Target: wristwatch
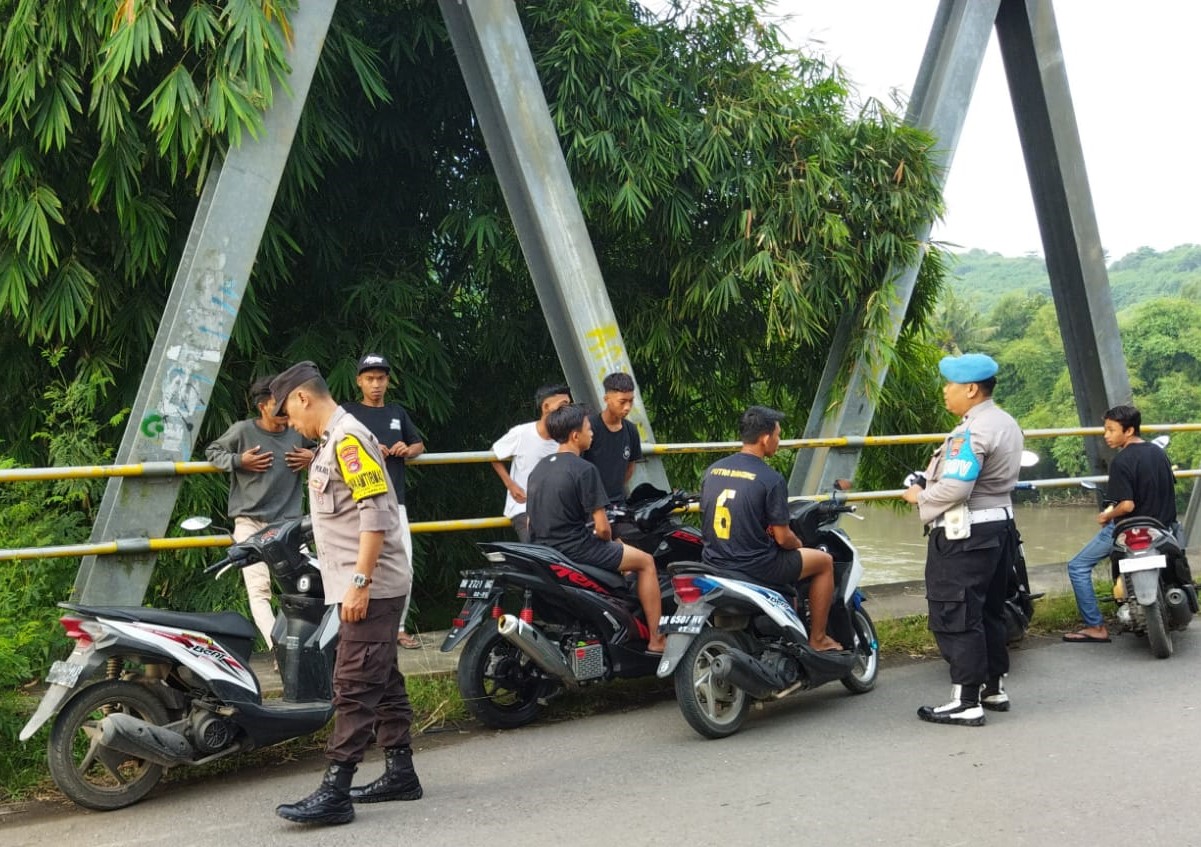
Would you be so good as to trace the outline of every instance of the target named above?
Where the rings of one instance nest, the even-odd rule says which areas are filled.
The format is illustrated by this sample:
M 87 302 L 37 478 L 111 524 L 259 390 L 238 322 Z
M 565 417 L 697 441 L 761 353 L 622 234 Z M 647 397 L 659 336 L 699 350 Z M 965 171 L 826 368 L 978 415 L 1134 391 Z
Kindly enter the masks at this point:
M 352 585 L 356 588 L 364 588 L 372 582 L 371 578 L 359 572 L 354 572 L 351 579 Z

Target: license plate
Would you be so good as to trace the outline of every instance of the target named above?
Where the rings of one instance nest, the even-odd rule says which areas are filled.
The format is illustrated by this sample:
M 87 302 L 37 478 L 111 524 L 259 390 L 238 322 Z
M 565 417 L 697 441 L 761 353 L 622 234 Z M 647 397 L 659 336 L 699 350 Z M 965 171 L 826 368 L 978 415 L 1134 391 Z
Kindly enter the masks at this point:
M 682 633 L 687 634 L 699 634 L 708 618 L 704 615 L 699 615 L 678 614 L 660 618 L 659 630 L 660 634 Z
M 52 664 L 44 680 L 49 684 L 58 684 L 70 688 L 76 686 L 84 666 L 79 664 L 61 661 L 57 661 Z
M 1165 555 L 1154 555 L 1121 559 L 1119 562 L 1119 572 L 1124 573 L 1165 568 L 1167 564 Z
M 471 599 L 486 599 L 491 596 L 494 584 L 494 579 L 490 578 L 482 578 L 466 577 L 461 580 L 457 595 L 460 598 Z

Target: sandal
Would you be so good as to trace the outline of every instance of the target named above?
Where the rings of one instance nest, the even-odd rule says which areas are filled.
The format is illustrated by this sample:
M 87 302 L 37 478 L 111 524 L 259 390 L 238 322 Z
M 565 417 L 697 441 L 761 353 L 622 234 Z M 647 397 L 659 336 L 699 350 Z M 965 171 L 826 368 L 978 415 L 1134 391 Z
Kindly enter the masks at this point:
M 420 639 L 401 630 L 396 637 L 397 644 L 404 649 L 420 649 L 422 646 Z

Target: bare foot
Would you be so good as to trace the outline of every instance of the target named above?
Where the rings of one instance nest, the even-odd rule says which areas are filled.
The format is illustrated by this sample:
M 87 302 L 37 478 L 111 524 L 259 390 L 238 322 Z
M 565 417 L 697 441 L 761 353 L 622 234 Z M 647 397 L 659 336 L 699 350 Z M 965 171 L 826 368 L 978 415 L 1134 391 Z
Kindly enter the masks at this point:
M 655 653 L 662 653 L 665 649 L 667 641 L 666 637 L 657 633 L 651 637 L 648 641 L 646 652 Z
M 811 648 L 819 652 L 836 651 L 841 651 L 845 648 L 838 642 L 827 635 L 820 638 L 811 639 L 809 643 Z

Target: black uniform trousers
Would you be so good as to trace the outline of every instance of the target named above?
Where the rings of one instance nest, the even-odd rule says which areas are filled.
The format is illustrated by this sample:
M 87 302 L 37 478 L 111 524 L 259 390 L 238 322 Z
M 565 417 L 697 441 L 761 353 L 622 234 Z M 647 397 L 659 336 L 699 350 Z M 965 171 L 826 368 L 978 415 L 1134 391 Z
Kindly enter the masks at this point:
M 943 657 L 949 664 L 952 684 L 975 687 L 1009 671 L 1007 633 L 1003 615 L 1009 575 L 1018 554 L 1018 534 L 1012 519 L 971 525 L 971 536 L 958 540 L 947 539 L 944 528 L 933 529 L 929 534 L 926 568 L 926 593 L 929 611 L 929 625 Z
M 398 669 L 396 635 L 405 597 L 370 599 L 365 620 L 339 623 L 339 641 L 333 674 L 335 718 L 333 730 L 327 741 L 326 755 L 330 761 L 342 763 L 359 763 L 373 738 L 384 749 L 410 745 L 411 739 L 410 728 L 413 716 L 403 676 Z

